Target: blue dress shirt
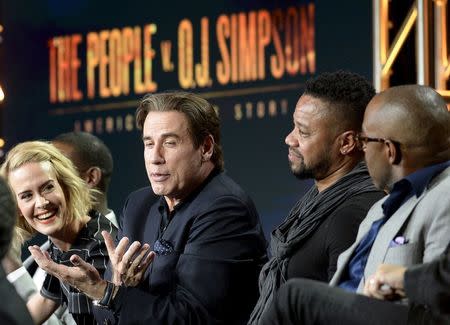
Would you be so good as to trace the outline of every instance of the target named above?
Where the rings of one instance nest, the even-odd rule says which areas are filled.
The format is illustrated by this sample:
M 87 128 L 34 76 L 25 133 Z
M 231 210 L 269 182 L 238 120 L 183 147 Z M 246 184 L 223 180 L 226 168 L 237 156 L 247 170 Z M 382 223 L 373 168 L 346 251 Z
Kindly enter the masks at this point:
M 445 169 L 450 166 L 450 161 L 445 162 L 429 166 L 412 173 L 395 183 L 389 196 L 382 205 L 384 217 L 373 222 L 369 231 L 361 241 L 355 250 L 346 269 L 341 277 L 341 281 L 338 286 L 349 291 L 356 291 L 363 276 L 365 267 L 373 244 L 379 231 L 386 221 L 413 195 L 420 196 L 433 178 Z

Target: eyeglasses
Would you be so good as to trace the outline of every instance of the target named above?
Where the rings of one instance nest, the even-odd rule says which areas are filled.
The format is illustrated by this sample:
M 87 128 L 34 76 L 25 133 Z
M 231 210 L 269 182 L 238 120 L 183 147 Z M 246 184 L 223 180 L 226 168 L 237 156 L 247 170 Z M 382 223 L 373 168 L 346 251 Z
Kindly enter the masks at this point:
M 390 142 L 394 143 L 394 145 L 399 146 L 399 143 L 396 141 L 384 138 L 373 138 L 365 136 L 364 136 L 361 134 L 357 134 L 355 139 L 358 147 L 358 149 L 363 150 L 366 148 L 368 142 L 379 142 L 384 143 L 389 141 Z

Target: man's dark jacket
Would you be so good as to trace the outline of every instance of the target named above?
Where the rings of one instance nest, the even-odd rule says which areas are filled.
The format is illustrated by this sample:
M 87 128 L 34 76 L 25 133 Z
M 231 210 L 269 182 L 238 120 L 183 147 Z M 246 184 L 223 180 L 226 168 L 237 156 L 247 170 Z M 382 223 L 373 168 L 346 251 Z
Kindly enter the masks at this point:
M 405 290 L 411 307 L 408 323 L 415 324 L 450 324 L 450 243 L 444 254 L 436 261 L 410 268 L 405 274 Z
M 175 213 L 164 232 L 160 227 L 162 219 L 160 211 L 163 198 L 155 197 L 150 188 L 143 188 L 130 195 L 123 210 L 122 225 L 119 237 L 127 236 L 133 242 L 149 243 L 153 249 L 161 252 L 155 258 L 146 274 L 145 279 L 138 288 L 122 288 L 114 301 L 113 307 L 114 317 L 109 313 L 97 313 L 97 321 L 103 325 L 105 314 L 113 324 L 117 319 L 119 324 L 245 324 L 256 301 L 258 293 L 258 277 L 261 267 L 266 261 L 266 244 L 255 206 L 247 194 L 232 180 L 222 172 L 213 172 L 204 184 L 175 208 Z

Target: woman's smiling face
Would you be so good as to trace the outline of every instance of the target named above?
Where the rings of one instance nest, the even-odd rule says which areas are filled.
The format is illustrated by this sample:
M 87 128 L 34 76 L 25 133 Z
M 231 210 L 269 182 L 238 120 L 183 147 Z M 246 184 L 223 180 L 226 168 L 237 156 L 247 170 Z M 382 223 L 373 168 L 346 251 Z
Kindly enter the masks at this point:
M 8 181 L 15 194 L 20 212 L 30 226 L 40 233 L 57 239 L 65 234 L 63 230 L 65 223 L 66 199 L 61 186 L 58 181 L 51 163 L 47 161 L 43 162 L 33 162 L 27 163 L 14 170 L 9 173 Z

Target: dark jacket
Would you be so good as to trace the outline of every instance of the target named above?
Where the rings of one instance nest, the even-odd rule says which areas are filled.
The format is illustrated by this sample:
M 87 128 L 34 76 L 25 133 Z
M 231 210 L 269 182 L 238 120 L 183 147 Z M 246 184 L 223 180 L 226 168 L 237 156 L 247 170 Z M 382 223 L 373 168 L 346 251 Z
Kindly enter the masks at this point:
M 258 293 L 257 281 L 260 270 L 266 259 L 266 243 L 255 206 L 249 197 L 236 183 L 223 173 L 213 173 L 204 184 L 176 208 L 175 213 L 163 232 L 160 226 L 162 219 L 160 210 L 163 205 L 163 198 L 154 197 L 150 188 L 141 189 L 130 195 L 123 210 L 121 236 L 127 236 L 132 241 L 148 242 L 154 250 L 161 250 L 161 243 L 165 248 L 155 258 L 147 272 L 145 279 L 138 288 L 121 288 L 114 302 L 113 311 L 120 324 L 245 324 L 256 301 Z M 104 323 L 100 316 L 99 322 Z
M 14 288 L 12 284 L 10 284 L 2 267 L 0 265 L 0 296 L 1 300 L 0 309 L 0 324 L 5 325 L 32 325 L 33 323 L 32 319 L 28 311 L 24 302 L 17 293 Z
M 410 303 L 411 307 L 409 315 L 409 323 L 414 324 L 450 324 L 450 244 L 443 255 L 437 260 L 433 262 L 424 264 L 408 269 L 405 275 L 405 291 Z

